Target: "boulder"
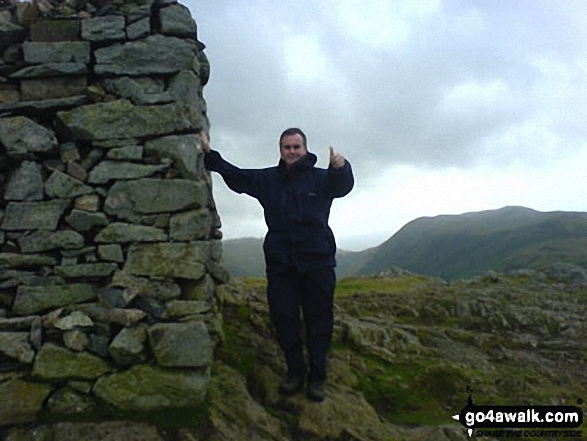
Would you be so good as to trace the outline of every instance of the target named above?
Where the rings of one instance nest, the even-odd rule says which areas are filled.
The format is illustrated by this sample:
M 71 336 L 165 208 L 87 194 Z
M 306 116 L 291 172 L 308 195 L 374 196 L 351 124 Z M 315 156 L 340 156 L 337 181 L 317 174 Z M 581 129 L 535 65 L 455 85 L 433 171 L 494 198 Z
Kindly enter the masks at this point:
M 113 368 L 105 361 L 93 355 L 83 352 L 74 352 L 51 343 L 45 343 L 37 355 L 33 366 L 32 375 L 35 377 L 46 380 L 87 379 L 95 379 L 107 373 L 112 372 Z
M 79 197 L 75 199 L 74 204 L 74 209 L 80 210 L 88 212 L 98 212 L 100 205 L 100 198 L 96 193 L 91 195 L 84 195 Z
M 27 382 L 19 379 L 15 379 L 4 382 L 0 382 L 0 395 L 2 398 L 2 404 L 0 407 L 0 426 L 12 425 L 33 422 L 41 409 L 45 400 L 52 391 L 52 387 L 48 384 Z
M 177 132 L 198 132 L 201 128 L 200 114 L 191 107 L 181 104 L 170 104 L 159 106 L 135 106 L 127 100 L 118 100 L 113 102 L 94 104 L 78 107 L 70 111 L 61 112 L 57 113 L 58 120 L 70 137 L 76 140 L 89 141 L 132 138 L 146 138 L 170 134 Z
M 126 28 L 126 35 L 129 40 L 135 40 L 146 37 L 150 34 L 151 28 L 151 21 L 150 17 L 145 17 L 133 23 L 129 24 Z
M 189 284 L 184 288 L 184 299 L 189 300 L 198 300 L 210 302 L 214 296 L 216 291 L 216 286 L 211 276 L 207 274 L 200 280 Z
M 91 301 L 97 298 L 98 286 L 87 284 L 70 284 L 68 285 L 42 286 L 28 286 L 22 285 L 18 287 L 13 307 L 13 313 L 21 315 L 27 315 L 43 311 L 52 308 L 56 308 L 72 304 Z
M 587 285 L 587 271 L 585 268 L 568 263 L 562 262 L 557 263 L 553 264 L 548 272 L 549 276 L 559 281 L 566 283 L 570 283 L 583 286 Z
M 217 434 L 219 439 L 236 440 L 253 439 L 261 441 L 286 441 L 292 438 L 286 435 L 287 428 L 284 422 L 272 415 L 252 397 L 247 388 L 247 379 L 232 368 L 216 361 L 213 368 L 214 373 L 209 393 L 210 405 L 210 422 Z
M 95 51 L 96 62 L 95 71 L 98 75 L 129 75 L 133 76 L 144 75 L 168 74 L 191 68 L 197 51 L 195 42 L 173 37 L 168 37 L 161 35 L 152 35 L 142 40 L 112 45 Z
M 164 317 L 170 319 L 180 320 L 187 317 L 208 313 L 212 310 L 211 304 L 209 301 L 193 300 L 173 300 L 166 303 Z
M 124 16 L 118 15 L 106 15 L 104 16 L 94 17 L 82 21 L 81 26 L 81 31 L 82 39 L 97 43 L 111 42 L 124 40 L 126 36 L 125 29 L 125 20 Z
M 27 101 L 23 101 L 11 103 L 0 103 L 0 111 L 7 115 L 25 113 L 34 114 L 40 112 L 53 112 L 66 110 L 78 106 L 82 106 L 88 103 L 88 98 L 84 95 L 70 97 L 56 98 L 43 100 Z
M 326 393 L 327 398 L 320 406 L 302 406 L 299 418 L 299 430 L 302 439 L 347 439 L 381 441 L 400 439 L 396 430 L 382 420 L 377 413 L 361 394 L 351 390 L 339 390 L 331 394 L 327 387 Z
M 29 332 L 0 332 L 0 353 L 1 353 L 24 364 L 31 364 L 35 356 L 35 352 L 29 342 Z
M 33 253 L 57 249 L 75 249 L 83 247 L 84 243 L 84 237 L 75 231 L 67 230 L 62 230 L 58 231 L 37 231 L 31 234 L 22 237 L 17 240 L 22 253 Z
M 69 308 L 75 311 L 80 311 L 87 315 L 96 322 L 105 323 L 112 323 L 128 327 L 144 319 L 148 315 L 144 311 L 137 309 L 124 309 L 101 306 L 93 304 L 81 304 L 79 305 L 73 305 Z
M 89 344 L 89 339 L 87 335 L 83 331 L 74 329 L 63 332 L 63 342 L 67 348 L 71 350 L 76 352 L 80 352 L 86 349 Z
M 114 148 L 109 150 L 106 155 L 107 159 L 119 160 L 123 160 L 140 161 L 143 157 L 143 153 L 144 149 L 143 146 L 135 145 L 129 145 L 129 146 Z
M 29 101 L 66 98 L 79 96 L 85 94 L 87 86 L 87 77 L 84 75 L 80 76 L 74 76 L 54 78 L 25 79 L 20 82 L 22 101 Z
M 110 244 L 106 245 L 102 245 L 98 246 L 98 255 L 101 260 L 121 263 L 124 262 L 124 254 L 121 246 L 117 244 Z
M 63 387 L 52 393 L 47 402 L 47 407 L 51 415 L 72 415 L 91 414 L 97 410 L 97 403 L 86 393 L 82 393 L 70 387 Z M 86 437 L 82 438 L 77 438 L 80 440 L 89 438 Z M 58 438 L 60 441 L 64 438 Z
M 148 329 L 148 334 L 150 346 L 157 362 L 160 366 L 171 367 L 200 367 L 211 366 L 213 359 L 213 346 L 206 325 L 202 322 L 192 321 L 184 323 L 159 323 L 152 326 Z
M 73 265 L 62 265 L 54 268 L 55 274 L 62 277 L 67 278 L 94 277 L 106 277 L 111 275 L 119 266 L 115 263 L 99 262 L 97 263 L 89 263 Z
M 115 183 L 108 192 L 104 207 L 105 213 L 125 218 L 134 218 L 132 215 L 182 211 L 206 206 L 208 201 L 208 188 L 204 182 L 178 179 L 159 179 L 146 178 L 133 181 L 120 181 Z
M 29 230 L 55 230 L 61 216 L 70 205 L 69 199 L 58 199 L 56 200 L 37 202 L 9 202 L 7 206 L 5 216 L 1 228 L 8 231 Z
M 43 183 L 42 168 L 40 164 L 32 161 L 23 161 L 19 167 L 11 174 L 5 189 L 4 195 L 4 199 L 8 201 L 39 201 L 43 199 Z
M 202 96 L 202 91 L 201 80 L 194 70 L 182 70 L 171 79 L 168 90 L 172 97 L 178 102 L 187 104 L 197 109 L 201 112 L 207 110 L 206 104 Z
M 74 41 L 64 42 L 27 42 L 23 44 L 24 61 L 33 64 L 56 63 L 67 63 L 72 62 L 89 64 L 90 60 L 90 53 L 91 47 L 89 42 Z
M 129 274 L 123 271 L 116 271 L 111 282 L 111 286 L 120 287 L 124 288 L 128 293 L 135 296 L 150 297 L 165 300 L 175 299 L 181 296 L 181 290 L 179 286 L 171 281 L 162 281 L 152 280 L 148 278 L 138 277 Z
M 158 172 L 165 171 L 168 167 L 167 165 L 149 165 L 118 161 L 102 161 L 89 172 L 88 182 L 94 184 L 105 184 L 114 180 L 130 180 L 148 177 Z
M 17 158 L 24 158 L 28 153 L 47 152 L 51 150 L 57 146 L 57 141 L 54 132 L 38 124 L 34 121 L 24 116 L 16 116 L 18 117 L 6 118 L 0 118 L 0 142 L 6 149 L 6 153 L 10 156 Z
M 147 327 L 143 325 L 130 328 L 124 328 L 119 332 L 110 345 L 109 350 L 110 355 L 118 366 L 128 366 L 141 363 L 145 361 L 147 356 Z
M 50 266 L 55 265 L 56 261 L 53 257 L 41 255 L 24 255 L 17 253 L 0 253 L 0 269 L 15 268 L 35 268 L 41 266 Z
M 165 90 L 165 84 L 164 80 L 160 78 L 144 77 L 133 77 L 123 76 L 125 77 L 108 78 L 104 80 L 104 85 L 106 90 L 111 93 L 119 96 L 123 98 L 132 98 L 144 94 L 154 94 L 163 93 Z
M 212 225 L 212 217 L 210 211 L 207 209 L 200 209 L 173 215 L 170 220 L 170 238 L 175 241 L 205 240 L 209 238 Z
M 47 180 L 45 184 L 45 191 L 50 198 L 70 198 L 95 193 L 95 190 L 81 181 L 69 175 L 58 170 L 55 170 Z
M 95 395 L 118 408 L 127 411 L 147 411 L 186 407 L 196 407 L 203 404 L 209 384 L 209 376 L 201 371 L 171 371 L 148 365 L 137 365 L 126 371 L 98 379 L 93 389 Z
M 159 10 L 160 28 L 162 34 L 167 35 L 176 36 L 182 38 L 188 37 L 195 38 L 196 34 L 196 24 L 192 18 L 189 10 L 186 6 L 176 3 Z
M 154 155 L 159 158 L 168 158 L 173 160 L 175 166 L 180 172 L 182 178 L 194 180 L 201 179 L 204 175 L 203 153 L 201 149 L 200 139 L 199 135 L 172 135 L 146 141 L 145 146 L 145 152 L 149 155 Z
M 147 226 L 116 222 L 108 225 L 98 233 L 94 240 L 98 243 L 117 243 L 140 242 L 161 242 L 167 240 L 167 234 L 162 230 L 158 228 Z
M 91 318 L 79 311 L 75 311 L 70 314 L 57 320 L 54 324 L 55 328 L 63 330 L 70 330 L 80 328 L 91 328 L 94 324 Z
M 75 230 L 83 232 L 88 231 L 95 227 L 104 226 L 108 225 L 108 220 L 105 214 L 101 212 L 91 212 L 80 210 L 74 209 L 65 219 L 67 223 L 75 229 Z
M 38 65 L 23 68 L 10 76 L 13 78 L 18 79 L 45 78 L 75 76 L 85 75 L 88 70 L 87 65 L 83 63 L 48 63 L 44 64 Z
M 170 277 L 197 280 L 203 277 L 206 272 L 205 267 L 209 252 L 209 248 L 207 242 L 190 242 L 186 243 L 164 243 L 142 244 L 132 244 L 129 250 L 124 268 L 125 272 L 135 275 Z

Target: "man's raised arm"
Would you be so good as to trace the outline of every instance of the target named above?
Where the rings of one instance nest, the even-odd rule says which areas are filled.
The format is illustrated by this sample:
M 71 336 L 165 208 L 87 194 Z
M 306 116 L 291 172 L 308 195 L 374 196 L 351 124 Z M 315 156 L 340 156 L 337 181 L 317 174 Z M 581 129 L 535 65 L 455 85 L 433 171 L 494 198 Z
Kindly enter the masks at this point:
M 227 185 L 230 189 L 238 193 L 244 193 L 254 197 L 257 195 L 257 182 L 255 170 L 240 169 L 222 158 L 219 152 L 211 149 L 208 136 L 204 131 L 200 131 L 201 147 L 205 154 L 204 163 L 207 170 L 214 171 L 220 174 Z

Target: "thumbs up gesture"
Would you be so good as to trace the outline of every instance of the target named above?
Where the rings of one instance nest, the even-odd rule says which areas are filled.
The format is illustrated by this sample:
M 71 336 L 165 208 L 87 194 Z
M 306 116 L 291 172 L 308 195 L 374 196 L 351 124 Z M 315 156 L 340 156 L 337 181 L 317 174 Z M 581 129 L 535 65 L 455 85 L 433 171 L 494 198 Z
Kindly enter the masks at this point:
M 339 169 L 343 167 L 345 163 L 345 159 L 343 155 L 334 151 L 334 149 L 331 145 L 329 148 L 330 152 L 330 165 L 335 169 Z

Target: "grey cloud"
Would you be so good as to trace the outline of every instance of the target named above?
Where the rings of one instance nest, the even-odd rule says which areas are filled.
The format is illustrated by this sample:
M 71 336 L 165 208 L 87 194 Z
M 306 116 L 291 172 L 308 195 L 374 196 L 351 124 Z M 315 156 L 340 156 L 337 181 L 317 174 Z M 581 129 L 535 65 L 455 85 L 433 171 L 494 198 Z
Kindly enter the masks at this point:
M 436 14 L 413 24 L 411 38 L 397 48 L 368 47 L 341 33 L 333 15 L 309 1 L 279 3 L 251 0 L 227 2 L 200 1 L 186 2 L 196 13 L 201 38 L 208 47 L 207 53 L 211 63 L 211 80 L 205 92 L 209 107 L 213 135 L 220 141 L 217 146 L 231 156 L 235 163 L 250 166 L 270 165 L 276 159 L 277 138 L 284 128 L 297 125 L 308 132 L 311 147 L 320 155 L 331 142 L 351 159 L 358 175 L 371 176 L 378 173 L 371 165 L 377 163 L 382 170 L 397 163 L 439 167 L 456 166 L 467 167 L 482 159 L 487 150 L 486 143 L 512 128 L 534 119 L 549 118 L 550 127 L 568 148 L 577 148 L 587 135 L 583 119 L 569 114 L 568 108 L 583 104 L 578 97 L 558 96 L 551 99 L 538 87 L 545 74 L 532 62 L 537 59 L 551 60 L 573 67 L 586 53 L 583 2 L 514 2 L 510 1 L 472 2 L 447 1 Z M 336 94 L 336 89 L 322 85 L 302 87 L 288 80 L 281 39 L 284 35 L 295 32 L 316 36 L 331 65 L 340 76 L 330 81 L 344 81 L 344 93 Z M 442 98 L 455 86 L 469 82 L 488 84 L 499 80 L 509 87 L 510 95 L 488 107 L 481 106 L 452 113 L 442 110 Z M 575 69 L 575 78 L 566 79 L 579 93 L 587 91 L 586 73 Z

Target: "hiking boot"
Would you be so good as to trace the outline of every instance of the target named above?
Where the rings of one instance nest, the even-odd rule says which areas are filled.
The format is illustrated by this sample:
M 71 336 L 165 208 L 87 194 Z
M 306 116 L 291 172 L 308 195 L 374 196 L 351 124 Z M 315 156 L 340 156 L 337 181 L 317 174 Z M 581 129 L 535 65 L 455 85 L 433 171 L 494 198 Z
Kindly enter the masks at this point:
M 288 374 L 286 378 L 282 381 L 279 387 L 279 392 L 285 395 L 289 396 L 293 395 L 302 389 L 304 384 L 304 377 L 301 376 Z
M 306 395 L 309 400 L 317 402 L 321 402 L 325 400 L 324 381 L 310 381 L 307 388 Z

